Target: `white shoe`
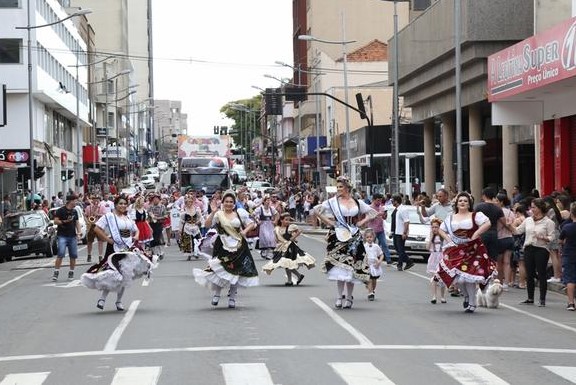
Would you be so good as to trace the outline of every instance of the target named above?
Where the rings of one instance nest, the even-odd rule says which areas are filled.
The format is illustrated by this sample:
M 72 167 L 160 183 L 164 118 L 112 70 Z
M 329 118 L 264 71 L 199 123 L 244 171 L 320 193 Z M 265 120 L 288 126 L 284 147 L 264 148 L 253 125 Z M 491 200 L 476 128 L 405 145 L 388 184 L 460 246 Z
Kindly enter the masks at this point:
M 560 278 L 552 277 L 546 281 L 549 283 L 560 283 L 561 281 L 561 279 Z

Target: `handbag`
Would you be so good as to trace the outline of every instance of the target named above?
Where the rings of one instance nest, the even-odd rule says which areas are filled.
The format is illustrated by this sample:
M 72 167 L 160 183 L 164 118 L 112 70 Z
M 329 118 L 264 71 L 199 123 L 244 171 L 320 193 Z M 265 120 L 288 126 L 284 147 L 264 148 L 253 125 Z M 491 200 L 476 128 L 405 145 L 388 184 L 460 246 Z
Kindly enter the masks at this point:
M 259 223 L 256 227 L 251 230 L 246 234 L 246 238 L 254 238 L 259 237 L 260 224 Z

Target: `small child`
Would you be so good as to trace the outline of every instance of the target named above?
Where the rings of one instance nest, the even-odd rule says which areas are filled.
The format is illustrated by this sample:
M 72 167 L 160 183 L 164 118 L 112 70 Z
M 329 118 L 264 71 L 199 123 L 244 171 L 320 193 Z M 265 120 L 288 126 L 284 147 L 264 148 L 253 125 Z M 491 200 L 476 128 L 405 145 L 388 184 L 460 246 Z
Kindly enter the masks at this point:
M 375 297 L 375 289 L 377 284 L 377 280 L 383 273 L 381 266 L 384 256 L 382 250 L 378 244 L 374 243 L 376 237 L 374 231 L 371 229 L 367 229 L 364 234 L 364 247 L 366 251 L 366 258 L 370 271 L 370 279 L 367 286 L 368 292 L 368 301 L 374 301 Z
M 436 305 L 437 301 L 437 291 L 440 287 L 441 303 L 446 303 L 445 295 L 446 289 L 444 284 L 437 274 L 439 266 L 439 264 L 443 257 L 442 249 L 443 241 L 439 231 L 442 221 L 437 218 L 431 219 L 431 231 L 428 243 L 428 249 L 430 252 L 427 265 L 427 272 L 432 275 L 430 282 L 432 296 L 431 303 Z

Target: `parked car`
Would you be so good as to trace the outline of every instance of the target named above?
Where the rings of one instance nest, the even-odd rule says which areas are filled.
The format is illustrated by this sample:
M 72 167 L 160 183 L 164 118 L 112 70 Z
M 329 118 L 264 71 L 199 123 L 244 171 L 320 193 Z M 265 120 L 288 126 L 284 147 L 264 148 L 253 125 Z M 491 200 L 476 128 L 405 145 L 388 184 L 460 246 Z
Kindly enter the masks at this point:
M 156 179 L 151 175 L 145 175 L 140 179 L 140 183 L 147 189 L 155 189 L 156 185 Z
M 427 262 L 429 255 L 427 244 L 430 233 L 430 225 L 421 223 L 418 215 L 416 206 L 407 206 L 409 213 L 409 221 L 410 221 L 408 237 L 405 244 L 405 248 L 408 255 L 419 255 Z M 384 222 L 387 244 L 391 252 L 394 252 L 392 236 L 391 231 L 390 232 L 392 214 L 394 207 L 390 206 L 386 208 L 388 213 L 387 218 Z
M 57 253 L 56 227 L 43 211 L 39 210 L 37 211 L 20 212 L 7 214 L 4 218 L 3 224 L 0 230 L 0 262 L 7 261 L 11 261 L 13 257 L 18 257 L 27 256 L 31 254 L 44 255 L 47 257 L 51 257 Z
M 157 181 L 159 181 L 160 177 L 160 172 L 158 168 L 157 167 L 153 167 L 145 170 L 144 176 L 150 175 L 151 176 Z
M 80 224 L 81 231 L 81 235 L 80 237 L 83 244 L 87 244 L 87 237 L 86 239 L 87 231 L 87 221 L 84 215 L 84 213 L 83 209 L 79 206 L 75 206 L 75 210 L 77 211 L 78 215 L 78 220 Z M 48 217 L 52 222 L 54 218 L 54 214 L 58 208 L 53 208 L 49 210 Z M 54 227 L 57 228 L 57 226 Z

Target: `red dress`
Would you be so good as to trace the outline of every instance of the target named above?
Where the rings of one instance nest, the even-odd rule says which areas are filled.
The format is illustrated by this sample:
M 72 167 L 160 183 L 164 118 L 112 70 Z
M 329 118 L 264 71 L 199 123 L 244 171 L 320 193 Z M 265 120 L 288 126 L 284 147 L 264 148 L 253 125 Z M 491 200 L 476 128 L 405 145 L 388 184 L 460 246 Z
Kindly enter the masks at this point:
M 144 209 L 141 213 L 137 209 L 135 212 L 135 222 L 137 227 L 139 231 L 139 238 L 140 242 L 147 242 L 153 240 L 152 234 L 152 230 L 147 220 L 147 213 Z
M 480 238 L 474 240 L 470 240 L 475 231 L 479 228 L 475 220 L 476 214 L 475 212 L 472 217 L 472 221 L 473 225 L 471 229 L 462 229 L 458 230 L 454 233 L 451 227 L 451 216 L 446 219 L 444 224 L 448 230 L 447 232 L 457 245 L 444 250 L 444 255 L 439 264 L 438 275 L 447 286 L 450 286 L 457 277 L 460 282 L 470 282 L 486 284 L 488 280 L 496 270 L 495 264 L 489 257 L 485 246 Z

